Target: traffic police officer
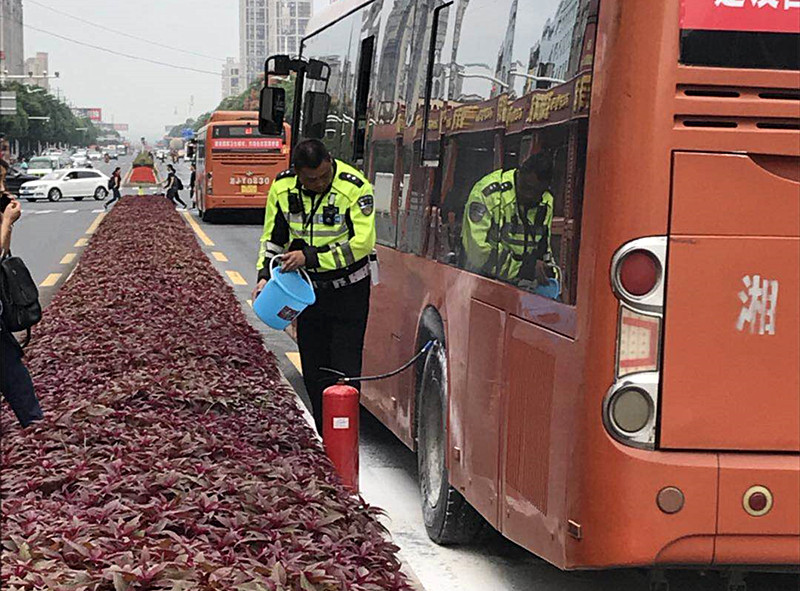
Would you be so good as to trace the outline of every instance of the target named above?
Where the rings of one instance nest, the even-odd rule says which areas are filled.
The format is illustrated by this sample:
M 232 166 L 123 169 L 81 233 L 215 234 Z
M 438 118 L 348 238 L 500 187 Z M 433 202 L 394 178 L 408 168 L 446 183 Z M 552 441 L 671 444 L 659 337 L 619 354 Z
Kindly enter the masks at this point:
M 519 169 L 496 170 L 479 180 L 472 188 L 465 209 L 462 230 L 462 240 L 465 258 L 465 268 L 482 274 L 527 287 L 546 284 L 549 278 L 559 278 L 559 268 L 554 264 L 550 241 L 554 200 L 549 188 L 552 176 L 552 159 L 535 154 L 525 161 Z
M 274 256 L 282 255 L 281 269 L 287 271 L 303 268 L 309 273 L 315 288 L 316 302 L 297 317 L 297 335 L 305 385 L 311 401 L 314 419 L 319 433 L 322 428 L 322 394 L 324 389 L 336 381 L 336 377 L 319 369 L 329 367 L 350 376 L 358 376 L 361 372 L 363 346 L 369 308 L 370 286 L 370 261 L 376 241 L 373 191 L 369 182 L 358 170 L 341 161 L 332 158 L 321 141 L 309 138 L 295 146 L 292 169 L 279 174 L 273 183 L 268 196 L 263 233 L 257 267 L 259 280 L 253 299 L 269 279 L 270 262 Z

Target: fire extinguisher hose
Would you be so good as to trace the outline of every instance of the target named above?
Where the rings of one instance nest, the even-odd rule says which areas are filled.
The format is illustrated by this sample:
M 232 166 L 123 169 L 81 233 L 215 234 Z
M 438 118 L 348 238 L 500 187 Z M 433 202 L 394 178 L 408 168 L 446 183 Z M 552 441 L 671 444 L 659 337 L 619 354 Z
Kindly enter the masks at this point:
M 434 339 L 429 341 L 423 346 L 421 350 L 402 366 L 390 372 L 385 373 L 372 376 L 365 376 L 357 377 L 347 376 L 343 373 L 334 369 L 321 366 L 320 371 L 328 372 L 338 376 L 338 384 L 345 384 L 355 382 L 359 382 L 376 381 L 392 377 L 401 373 L 409 368 L 419 359 L 434 347 L 439 341 Z

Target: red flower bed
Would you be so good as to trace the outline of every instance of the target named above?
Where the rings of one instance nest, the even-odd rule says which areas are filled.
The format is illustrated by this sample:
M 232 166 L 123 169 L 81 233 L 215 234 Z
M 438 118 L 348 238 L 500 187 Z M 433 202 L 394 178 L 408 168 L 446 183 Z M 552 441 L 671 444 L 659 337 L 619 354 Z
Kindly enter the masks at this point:
M 127 183 L 156 184 L 157 182 L 154 169 L 146 166 L 139 166 L 132 168 Z
M 0 589 L 169 590 L 290 590 L 408 590 L 393 546 L 375 518 L 378 512 L 345 490 L 278 374 L 274 355 L 265 351 L 258 333 L 248 324 L 233 293 L 210 264 L 182 220 L 163 197 L 125 197 L 100 226 L 72 279 L 59 291 L 36 330 L 27 358 L 47 419 L 26 431 L 16 428 L 8 407 L 2 411 L 2 488 Z

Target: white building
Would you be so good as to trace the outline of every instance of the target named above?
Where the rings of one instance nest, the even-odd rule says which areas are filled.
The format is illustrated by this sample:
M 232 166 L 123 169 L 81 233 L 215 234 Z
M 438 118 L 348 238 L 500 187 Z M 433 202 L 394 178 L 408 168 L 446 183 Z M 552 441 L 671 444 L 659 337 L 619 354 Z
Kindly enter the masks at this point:
M 9 75 L 24 75 L 24 71 L 23 14 L 22 0 L 0 0 L 0 72 L 7 70 Z
M 49 80 L 45 77 L 48 73 L 48 67 L 49 57 L 47 52 L 37 52 L 35 57 L 31 57 L 25 60 L 24 70 L 26 75 L 32 75 L 34 79 L 30 82 L 46 90 L 49 90 Z
M 529 74 L 563 80 L 569 77 L 570 61 L 570 56 L 573 49 L 573 39 L 574 31 L 578 22 L 578 11 L 582 4 L 581 0 L 561 0 L 554 16 L 547 19 L 540 41 L 531 48 L 528 69 Z M 536 83 L 536 88 L 547 88 L 552 84 L 547 82 Z M 530 84 L 526 84 L 526 93 L 529 89 Z
M 274 54 L 298 55 L 300 48 L 300 42 L 312 13 L 312 0 L 239 0 L 240 24 L 240 72 L 242 76 L 242 87 L 244 88 L 256 79 L 264 71 L 264 63 L 267 57 Z
M 235 58 L 228 57 L 222 71 L 222 99 L 240 94 L 244 89 L 242 82 L 240 67 L 240 62 L 236 61 Z

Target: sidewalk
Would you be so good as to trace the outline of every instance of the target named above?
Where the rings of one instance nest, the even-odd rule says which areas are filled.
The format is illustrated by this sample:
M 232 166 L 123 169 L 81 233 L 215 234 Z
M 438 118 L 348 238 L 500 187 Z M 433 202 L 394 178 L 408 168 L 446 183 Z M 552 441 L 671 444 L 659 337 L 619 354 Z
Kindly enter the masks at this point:
M 202 253 L 186 225 L 165 200 L 157 197 L 126 197 L 108 216 L 92 239 L 75 274 L 56 295 L 35 335 L 26 357 L 48 420 L 23 432 L 14 426 L 8 408 L 2 411 L 2 562 L 0 588 L 35 589 L 85 585 L 85 589 L 114 588 L 367 590 L 411 589 L 374 509 L 342 487 L 290 390 L 282 381 L 273 356 L 265 355 L 260 337 L 248 324 L 233 294 Z

